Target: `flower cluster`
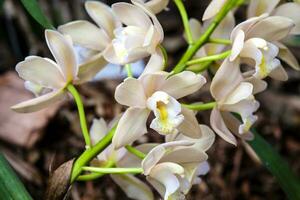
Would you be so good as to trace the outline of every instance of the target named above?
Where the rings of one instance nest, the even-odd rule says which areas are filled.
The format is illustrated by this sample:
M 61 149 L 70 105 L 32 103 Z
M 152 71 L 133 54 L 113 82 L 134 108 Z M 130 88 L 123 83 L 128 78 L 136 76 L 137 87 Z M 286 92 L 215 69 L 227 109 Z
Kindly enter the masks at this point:
M 187 41 L 195 41 L 187 51 L 188 61 L 179 67 L 184 70 L 164 71 L 166 56 L 161 45 L 164 35 L 162 27 L 155 14 L 167 9 L 170 0 L 132 0 L 132 3 L 115 3 L 110 7 L 98 1 L 87 1 L 84 7 L 94 23 L 82 19 L 59 26 L 57 30 L 45 30 L 46 41 L 55 61 L 37 56 L 30 56 L 16 66 L 16 70 L 21 78 L 25 80 L 25 88 L 34 93 L 37 97 L 11 107 L 18 112 L 33 112 L 42 109 L 55 102 L 67 97 L 70 92 L 78 104 L 80 100 L 73 85 L 82 84 L 91 80 L 108 62 L 129 67 L 131 63 L 149 57 L 143 73 L 136 78 L 129 75 L 115 90 L 115 99 L 118 103 L 127 107 L 126 111 L 119 116 L 108 125 L 103 119 L 95 119 L 88 134 L 86 127 L 83 108 L 78 105 L 83 130 L 87 145 L 87 150 L 92 149 L 98 144 L 108 147 L 104 150 L 100 148 L 97 156 L 90 159 L 90 167 L 81 166 L 83 170 L 98 171 L 105 168 L 112 169 L 111 177 L 131 199 L 154 199 L 153 193 L 147 184 L 130 173 L 130 170 L 140 170 L 147 180 L 162 196 L 165 200 L 174 199 L 183 199 L 193 185 L 202 181 L 198 176 L 206 174 L 209 170 L 207 150 L 212 146 L 215 138 L 214 132 L 229 143 L 237 145 L 236 136 L 244 140 L 250 140 L 254 137 L 250 129 L 258 118 L 254 113 L 260 106 L 254 95 L 267 89 L 266 76 L 285 82 L 288 77 L 279 60 L 284 61 L 296 70 L 300 69 L 296 59 L 281 41 L 291 34 L 300 34 L 300 5 L 296 3 L 279 4 L 279 0 L 251 0 L 248 9 L 248 19 L 236 26 L 232 9 L 239 4 L 234 0 L 213 0 L 204 13 L 201 24 L 197 19 L 183 20 L 185 25 L 185 37 Z M 210 84 L 210 91 L 213 102 L 187 105 L 180 103 L 182 98 L 199 91 L 204 84 Z M 148 133 L 150 129 L 162 136 L 163 143 L 146 143 L 135 145 L 144 134 Z M 200 111 L 211 108 L 210 126 L 198 123 L 195 110 Z M 210 83 L 203 72 L 209 68 L 213 76 Z M 224 14 L 217 18 L 218 22 L 212 25 L 212 17 Z M 78 178 L 84 180 L 87 174 L 82 173 Z M 176 0 L 177 5 L 181 5 L 181 0 Z M 115 133 L 109 140 L 110 133 Z M 128 169 L 128 173 L 121 173 Z M 182 7 L 178 6 L 183 13 Z

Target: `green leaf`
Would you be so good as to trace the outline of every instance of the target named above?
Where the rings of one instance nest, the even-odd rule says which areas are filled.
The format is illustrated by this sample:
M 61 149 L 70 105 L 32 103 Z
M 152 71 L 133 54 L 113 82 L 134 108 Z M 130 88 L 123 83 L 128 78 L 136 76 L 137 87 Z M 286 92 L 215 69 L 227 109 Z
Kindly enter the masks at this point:
M 265 167 L 271 172 L 278 182 L 286 194 L 289 200 L 299 200 L 300 198 L 300 182 L 298 178 L 292 171 L 285 160 L 283 160 L 276 150 L 256 132 L 256 130 L 252 130 L 255 136 L 254 140 L 248 142 L 260 159 Z
M 1 153 L 0 156 L 0 195 L 1 199 L 12 200 L 32 200 L 32 198 L 27 191 L 24 186 L 8 163 L 5 158 Z
M 52 25 L 48 19 L 43 13 L 41 9 L 36 0 L 21 0 L 21 1 L 25 8 L 32 17 L 41 25 L 45 28 L 48 29 L 54 29 L 53 25 Z

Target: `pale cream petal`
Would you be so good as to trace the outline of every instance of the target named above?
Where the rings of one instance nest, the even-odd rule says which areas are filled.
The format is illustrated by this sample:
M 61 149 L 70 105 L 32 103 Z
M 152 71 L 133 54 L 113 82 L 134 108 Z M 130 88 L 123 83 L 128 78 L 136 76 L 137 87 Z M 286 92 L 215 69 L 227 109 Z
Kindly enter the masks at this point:
M 212 96 L 218 101 L 219 101 L 225 98 L 232 90 L 238 86 L 243 79 L 241 72 L 240 73 L 239 61 L 237 60 L 230 62 L 229 59 L 225 59 L 222 64 L 218 70 L 212 81 L 210 89 L 211 91 Z
M 247 14 L 247 18 L 256 17 L 254 16 L 259 16 L 264 13 L 271 13 L 278 4 L 281 1 L 279 0 L 250 0 L 250 2 L 248 6 Z
M 279 66 L 275 68 L 275 69 L 270 72 L 269 76 L 274 79 L 276 80 L 283 81 L 287 81 L 288 79 L 288 75 L 285 70 L 280 64 Z
M 98 51 L 102 51 L 109 44 L 110 40 L 104 32 L 99 28 L 93 24 L 87 21 L 81 20 L 77 20 L 79 21 L 75 21 L 59 26 L 58 29 L 60 32 L 71 37 L 74 44 L 82 46 L 86 48 Z
M 293 20 L 290 19 L 286 17 L 276 16 L 270 16 L 258 22 L 254 25 L 251 28 L 246 35 L 247 35 L 247 38 L 253 38 L 257 37 L 258 38 L 262 38 L 268 41 L 277 41 L 282 39 L 286 37 L 290 32 L 295 25 L 293 21 Z
M 106 134 L 108 130 L 107 125 L 103 118 L 99 118 L 101 119 L 93 119 L 93 121 L 90 130 L 90 136 L 92 144 L 94 145 L 103 138 Z
M 166 9 L 168 4 L 170 0 L 151 0 L 149 1 L 148 1 L 145 3 L 146 7 L 147 7 L 155 14 L 159 13 L 165 9 Z
M 63 88 L 66 83 L 64 79 L 64 77 L 56 63 L 49 59 L 36 56 L 29 56 L 25 58 L 25 60 L 21 62 L 16 65 L 16 70 L 21 78 L 25 80 L 44 87 L 51 88 Z
M 184 118 L 183 122 L 179 125 L 178 129 L 180 132 L 181 133 L 189 137 L 194 138 L 198 138 L 202 136 L 201 130 L 199 126 L 199 124 L 193 111 L 189 110 L 189 109 L 182 107 L 182 112 L 181 112 L 184 117 Z
M 87 61 L 83 63 L 79 66 L 78 77 L 78 79 L 74 82 L 77 84 L 78 84 L 92 80 L 96 74 L 108 64 L 101 53 L 92 57 Z
M 296 35 L 300 34 L 300 5 L 299 3 L 295 3 L 289 2 L 290 3 L 285 3 L 276 8 L 273 14 L 273 15 L 287 17 L 291 19 L 292 19 L 295 24 L 295 26 L 291 31 L 290 33 L 292 34 L 296 34 Z
M 142 82 L 144 89 L 146 97 L 150 97 L 156 91 L 158 91 L 161 86 L 165 81 L 167 78 L 169 74 L 169 73 L 161 71 L 162 72 L 147 73 L 142 76 L 139 77 L 139 80 Z
M 61 69 L 64 75 L 67 82 L 74 80 L 76 78 L 78 70 L 75 53 L 72 46 L 63 35 L 56 31 L 48 30 L 46 30 L 45 33 L 46 41 L 49 48 L 58 65 Z
M 152 23 L 149 17 L 144 13 L 142 9 L 132 4 L 131 4 L 123 2 L 119 3 L 116 3 L 112 5 L 112 9 L 114 13 L 118 18 L 121 21 L 126 25 L 128 26 L 130 25 L 140 27 L 146 30 L 152 25 Z
M 198 139 L 195 145 L 199 149 L 206 151 L 211 147 L 215 140 L 215 135 L 211 128 L 206 125 L 201 124 L 200 127 L 202 135 L 201 138 Z
M 16 105 L 12 106 L 11 109 L 17 112 L 24 113 L 28 113 L 38 111 L 45 108 L 50 105 L 64 98 L 65 96 L 65 91 L 63 90 L 57 90 L 52 92 L 51 92 L 41 96 L 35 98 L 30 100 L 25 101 Z
M 86 1 L 85 3 L 85 7 L 87 12 L 89 15 L 98 25 L 99 26 L 104 29 L 108 37 L 109 37 L 112 39 L 114 36 L 113 31 L 116 27 L 121 26 L 121 24 L 116 18 L 113 13 L 111 8 L 105 4 L 101 2 L 95 1 Z
M 162 71 L 164 67 L 164 60 L 162 50 L 161 52 L 160 48 L 157 48 L 155 53 L 151 55 L 151 56 L 142 74 L 140 75 L 142 76 L 147 73 L 151 73 L 155 72 Z
M 112 140 L 112 143 L 114 147 L 114 149 L 118 149 L 138 139 L 147 132 L 146 123 L 147 120 L 150 113 L 150 111 L 146 109 L 134 108 L 128 108 L 123 115 L 120 120 L 116 129 L 116 130 L 115 134 Z
M 193 93 L 197 91 L 206 83 L 206 79 L 200 74 L 196 74 L 193 72 L 189 71 L 185 71 L 174 75 L 167 79 L 159 89 L 160 90 L 165 92 L 176 99 L 178 99 Z
M 204 21 L 209 19 L 213 17 L 220 11 L 224 4 L 225 4 L 226 0 L 212 0 L 210 4 L 208 6 L 204 12 L 202 19 Z
M 126 194 L 128 198 L 139 200 L 154 200 L 154 197 L 152 192 L 150 188 L 143 182 L 134 176 L 129 174 L 125 174 L 115 175 L 111 174 L 113 175 L 110 175 L 113 180 Z
M 253 95 L 259 93 L 263 91 L 267 88 L 267 82 L 263 80 L 257 78 L 253 76 L 252 76 L 248 78 L 245 78 L 245 81 L 251 83 L 253 86 L 253 91 L 252 93 Z
M 278 57 L 285 62 L 294 69 L 296 70 L 300 70 L 300 68 L 299 63 L 297 59 L 289 49 L 283 44 L 278 42 L 274 44 L 279 47 L 279 52 Z
M 165 191 L 164 200 L 168 200 L 170 195 L 171 195 L 176 192 L 177 188 L 178 190 L 180 186 L 180 183 L 175 175 L 176 174 L 182 174 L 184 173 L 184 169 L 179 165 L 174 163 L 170 163 L 166 162 L 168 163 L 163 163 L 159 164 L 151 171 L 150 176 L 150 177 L 155 179 L 159 182 L 164 185 L 165 189 Z
M 200 21 L 194 18 L 191 18 L 189 21 L 189 23 L 191 30 L 193 40 L 197 40 L 201 35 L 203 30 Z M 185 34 L 185 38 L 186 40 L 186 36 Z
M 252 94 L 253 90 L 253 85 L 251 83 L 247 82 L 242 82 L 227 96 L 226 100 L 222 101 L 222 104 L 235 104 L 244 99 L 245 99 L 249 98 Z
M 236 146 L 237 144 L 236 138 L 234 136 L 228 129 L 221 115 L 220 111 L 216 108 L 214 108 L 211 113 L 210 118 L 210 123 L 213 130 L 222 138 L 226 141 Z
M 249 131 L 245 133 L 241 134 L 239 132 L 239 128 L 241 124 L 241 122 L 234 116 L 231 113 L 227 112 L 222 114 L 223 118 L 226 123 L 227 127 L 237 136 L 245 140 L 252 140 L 254 137 L 253 133 L 252 133 Z
M 245 35 L 244 31 L 240 30 L 241 31 L 238 31 L 236 36 L 233 41 L 232 48 L 232 52 L 230 56 L 230 61 L 233 61 L 238 57 L 242 50 L 244 45 Z
M 145 108 L 146 106 L 146 98 L 143 86 L 140 80 L 133 78 L 128 78 L 124 80 L 124 82 L 117 86 L 116 90 L 115 91 L 115 98 L 117 102 L 123 105 L 134 107 Z

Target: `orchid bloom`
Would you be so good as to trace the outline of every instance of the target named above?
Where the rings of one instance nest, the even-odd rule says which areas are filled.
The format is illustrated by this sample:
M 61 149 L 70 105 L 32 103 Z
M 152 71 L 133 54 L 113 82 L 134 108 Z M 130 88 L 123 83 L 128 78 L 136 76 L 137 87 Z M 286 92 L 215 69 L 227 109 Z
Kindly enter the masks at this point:
M 25 88 L 26 88 L 38 96 L 36 98 L 18 104 L 12 107 L 12 109 L 18 112 L 32 112 L 40 110 L 64 98 L 67 95 L 66 88 L 68 84 L 77 84 L 82 81 L 77 77 L 81 77 L 81 71 L 77 64 L 75 54 L 70 40 L 58 32 L 50 30 L 46 30 L 45 33 L 46 42 L 56 62 L 49 59 L 36 56 L 29 56 L 25 58 L 25 60 L 17 64 L 16 70 L 21 78 L 25 80 Z
M 218 13 L 226 2 L 228 0 L 212 0 L 210 4 L 209 4 L 204 12 L 202 19 L 204 21 L 205 21 L 212 18 L 213 17 Z
M 199 175 L 203 175 L 207 173 L 209 169 L 209 167 L 206 161 L 209 156 L 204 152 L 208 150 L 214 141 L 214 134 L 208 126 L 200 125 L 202 136 L 196 139 L 191 138 L 181 135 L 182 134 L 177 135 L 168 141 L 153 148 L 147 155 L 142 162 L 142 167 L 147 178 L 147 179 L 164 198 L 166 200 L 174 198 L 175 199 L 183 199 L 184 195 L 187 194 L 193 184 L 199 183 Z
M 240 24 L 236 26 L 233 30 L 231 35 L 232 47 L 232 53 L 230 57 L 230 61 L 238 60 L 238 58 L 250 65 L 255 67 L 255 71 L 253 73 L 254 77 L 262 79 L 268 76 L 278 80 L 287 80 L 288 77 L 280 62 L 276 57 L 279 56 L 279 49 L 276 45 L 277 41 L 278 41 L 286 37 L 294 26 L 293 21 L 288 18 L 284 17 L 276 16 L 269 16 L 265 14 L 258 17 L 251 18 Z
M 113 33 L 116 28 L 121 27 L 121 23 L 116 17 L 113 12 L 111 8 L 103 3 L 96 1 L 85 1 L 85 7 L 88 14 L 95 22 L 97 26 L 87 21 L 83 20 L 79 20 L 67 23 L 58 27 L 58 30 L 62 33 L 71 37 L 74 44 L 74 48 L 79 51 L 77 51 L 79 64 L 82 66 L 81 69 L 84 79 L 90 79 L 100 70 L 107 65 L 107 61 L 104 59 L 103 54 L 104 49 L 111 43 L 114 37 L 114 33 Z
M 112 5 L 112 10 L 115 15 L 119 21 L 121 21 L 124 26 L 117 27 L 114 31 L 114 38 L 108 47 L 104 51 L 104 55 L 105 59 L 112 63 L 119 64 L 125 64 L 133 62 L 153 54 L 156 52 L 158 45 L 162 42 L 164 35 L 163 30 L 159 22 L 154 14 L 147 8 L 141 3 L 137 1 L 133 1 L 134 5 L 127 3 L 116 3 Z
M 181 104 L 176 100 L 193 93 L 198 90 L 204 85 L 206 81 L 204 77 L 188 71 L 185 71 L 167 78 L 170 74 L 166 72 L 160 72 L 146 73 L 138 79 L 132 78 L 128 78 L 116 88 L 115 95 L 116 102 L 129 107 L 123 115 L 120 120 L 114 136 L 112 142 L 115 148 L 119 148 L 134 141 L 147 132 L 146 122 L 152 110 L 155 117 L 151 122 L 150 127 L 159 133 L 164 135 L 181 132 L 192 137 L 197 137 L 200 133 L 197 121 L 192 111 L 182 108 Z
M 226 141 L 235 145 L 237 144 L 236 140 L 231 131 L 235 133 L 239 137 L 249 140 L 253 138 L 253 136 L 249 131 L 253 123 L 257 120 L 257 116 L 252 114 L 258 109 L 259 105 L 258 101 L 255 100 L 253 94 L 263 91 L 266 87 L 266 83 L 262 80 L 252 77 L 245 79 L 240 70 L 238 60 L 230 62 L 228 58 L 221 65 L 212 81 L 210 90 L 212 95 L 217 102 L 217 106 L 212 110 L 210 120 L 211 125 L 214 131 Z M 234 116 L 230 113 L 236 113 L 240 115 L 242 120 L 242 125 Z
M 110 175 L 113 180 L 126 194 L 130 198 L 138 200 L 154 200 L 153 194 L 150 188 L 144 183 L 140 180 L 134 176 L 130 174 L 112 174 Z M 97 157 L 98 162 L 103 163 L 101 164 L 112 162 L 118 166 L 122 165 L 122 167 L 126 167 L 124 160 L 122 161 L 120 160 L 124 159 L 128 160 L 130 157 L 126 153 L 126 149 L 121 147 L 118 151 L 113 149 L 112 144 L 105 149 L 105 150 L 100 153 Z M 105 121 L 101 118 L 102 119 L 94 119 L 91 127 L 90 132 L 91 140 L 94 145 L 103 138 L 116 121 L 114 119 L 108 126 Z M 136 164 L 136 168 L 141 165 Z M 141 163 L 141 161 L 138 162 Z

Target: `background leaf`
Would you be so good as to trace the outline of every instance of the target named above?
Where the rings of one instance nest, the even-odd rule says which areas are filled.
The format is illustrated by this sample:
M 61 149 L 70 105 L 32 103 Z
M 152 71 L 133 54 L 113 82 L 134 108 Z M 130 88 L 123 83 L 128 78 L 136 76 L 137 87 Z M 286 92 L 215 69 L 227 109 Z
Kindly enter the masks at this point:
M 256 153 L 264 165 L 272 174 L 276 179 L 286 194 L 289 199 L 294 200 L 299 200 L 300 198 L 300 182 L 298 178 L 292 171 L 289 167 L 286 161 L 282 159 L 278 152 L 274 150 L 270 144 L 266 141 L 258 134 L 256 130 L 252 130 L 255 136 L 254 140 L 248 142 L 253 149 Z
M 31 196 L 29 194 L 22 183 L 16 175 L 15 173 L 8 163 L 5 158 L 1 153 L 0 156 L 0 195 L 1 199 L 10 200 L 8 199 L 17 200 L 32 200 Z
M 48 29 L 54 29 L 53 25 L 52 25 L 48 19 L 43 13 L 41 9 L 36 0 L 21 0 L 22 3 L 31 16 L 41 25 L 45 28 Z

